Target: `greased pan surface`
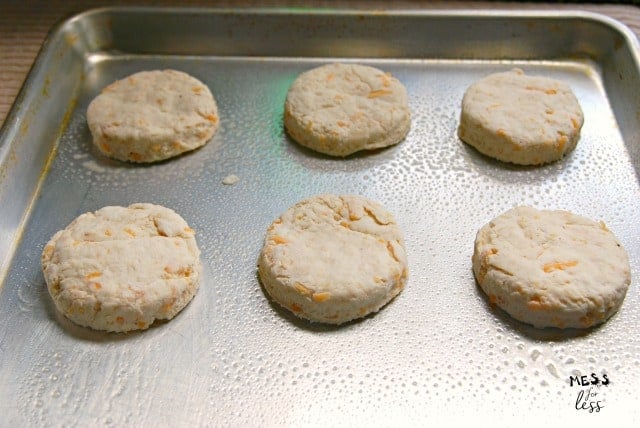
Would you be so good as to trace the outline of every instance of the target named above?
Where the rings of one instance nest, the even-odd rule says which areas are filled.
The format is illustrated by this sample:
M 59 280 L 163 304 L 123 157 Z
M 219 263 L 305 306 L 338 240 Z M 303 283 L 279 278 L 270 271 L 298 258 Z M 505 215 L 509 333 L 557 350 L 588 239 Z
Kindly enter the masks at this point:
M 396 425 L 472 421 L 475 425 L 516 424 L 523 421 L 588 425 L 640 419 L 634 393 L 640 389 L 640 328 L 638 278 L 640 274 L 639 94 L 638 43 L 622 25 L 597 15 L 577 13 L 498 12 L 374 13 L 270 10 L 102 9 L 75 16 L 53 29 L 0 135 L 0 252 L 2 259 L 0 306 L 0 425 L 268 426 L 281 425 Z M 40 270 L 40 254 L 48 238 L 83 212 L 136 202 L 151 202 L 175 209 L 196 230 L 205 271 L 200 290 L 190 305 L 173 320 L 140 333 L 108 334 L 75 326 L 55 311 Z M 337 328 L 303 322 L 269 301 L 257 280 L 256 264 L 266 227 L 289 206 L 305 197 L 324 192 L 360 194 L 378 201 L 393 212 L 405 234 L 410 274 L 406 289 L 378 314 Z M 475 232 L 489 220 L 516 204 L 568 210 L 606 223 L 629 251 L 633 280 L 621 310 L 603 326 L 586 331 L 538 330 L 518 322 L 489 304 L 477 287 L 470 267 Z M 89 101 L 106 85 L 136 71 L 169 68 L 185 71 L 209 85 L 219 106 L 221 128 L 209 144 L 185 156 L 153 165 L 132 165 L 103 158 L 92 146 L 85 115 Z M 282 118 L 286 90 L 301 71 L 332 61 L 357 62 L 388 70 L 408 87 L 413 126 L 405 142 L 387 149 L 338 159 L 318 155 L 293 143 L 283 131 Z M 468 85 L 487 74 L 514 68 L 563 80 L 571 86 L 584 109 L 585 123 L 577 149 L 560 162 L 537 168 L 511 166 L 483 157 L 455 136 L 462 96 Z M 232 173 L 241 180 L 227 187 L 221 181 Z M 601 385 L 577 385 L 576 379 L 593 381 L 592 372 Z

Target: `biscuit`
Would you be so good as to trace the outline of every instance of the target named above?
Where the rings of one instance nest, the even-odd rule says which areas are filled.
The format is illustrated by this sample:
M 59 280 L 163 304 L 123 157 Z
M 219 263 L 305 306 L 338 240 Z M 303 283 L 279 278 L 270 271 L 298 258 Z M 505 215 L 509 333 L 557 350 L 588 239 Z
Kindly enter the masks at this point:
M 155 70 L 139 72 L 117 81 L 106 87 L 90 104 L 87 111 L 87 120 L 93 139 L 94 145 L 106 156 L 120 160 L 142 163 L 160 161 L 195 149 L 205 144 L 213 136 L 219 125 L 217 105 L 208 87 L 198 80 L 183 72 L 172 70 Z
M 620 308 L 630 283 L 630 267 L 627 253 L 620 243 L 603 222 L 595 222 L 567 211 L 550 211 L 521 206 L 507 211 L 484 226 L 477 233 L 472 261 L 474 275 L 479 285 L 491 302 L 503 309 L 514 318 L 539 328 L 549 327 L 568 328 L 587 328 L 605 321 Z
M 68 318 L 77 324 L 99 330 L 119 332 L 148 328 L 156 319 L 170 320 L 187 305 L 198 290 L 202 268 L 194 232 L 180 216 L 168 208 L 150 204 L 134 204 L 127 207 L 109 206 L 92 213 L 82 214 L 65 228 L 54 235 L 45 247 L 42 254 L 42 267 L 48 290 L 58 310 Z
M 286 97 L 284 119 L 285 128 L 291 137 L 300 144 L 318 152 L 330 155 L 343 157 L 358 151 L 382 148 L 399 143 L 407 134 L 410 128 L 410 114 L 406 90 L 402 84 L 390 74 L 372 67 L 354 64 L 337 64 L 325 65 L 302 73 L 291 86 Z
M 564 83 L 551 78 L 525 75 L 519 68 L 510 71 L 492 74 L 471 85 L 464 94 L 458 131 L 460 139 L 484 154 L 501 161 L 524 165 L 540 165 L 558 160 L 574 149 L 580 137 L 580 133 L 584 118 L 582 110 L 570 87 Z
M 258 264 L 259 276 L 266 291 L 275 301 L 299 317 L 312 321 L 333 324 L 341 324 L 377 311 L 397 295 L 403 289 L 408 277 L 407 262 L 402 234 L 392 215 L 377 203 L 358 196 L 319 195 L 304 200 L 291 207 L 268 227 Z

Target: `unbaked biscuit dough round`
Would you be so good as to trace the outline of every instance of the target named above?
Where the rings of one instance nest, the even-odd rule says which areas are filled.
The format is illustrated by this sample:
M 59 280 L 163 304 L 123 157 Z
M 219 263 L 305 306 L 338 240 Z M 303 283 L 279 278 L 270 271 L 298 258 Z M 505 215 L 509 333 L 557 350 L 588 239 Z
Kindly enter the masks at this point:
M 519 68 L 510 71 L 492 74 L 471 85 L 466 91 L 462 101 L 462 108 L 458 133 L 460 139 L 484 154 L 502 161 L 525 165 L 540 165 L 558 160 L 576 147 L 584 119 L 583 112 L 571 88 L 563 82 L 546 77 L 525 75 Z
M 207 143 L 217 130 L 219 123 L 217 105 L 208 87 L 198 80 L 183 72 L 172 70 L 155 70 L 139 72 L 117 81 L 106 87 L 90 104 L 87 111 L 87 120 L 93 139 L 94 145 L 106 156 L 120 160 L 143 163 L 163 160 L 197 148 Z
M 58 310 L 75 323 L 99 330 L 119 332 L 148 328 L 156 319 L 171 319 L 189 303 L 198 290 L 202 268 L 194 232 L 180 216 L 170 209 L 153 204 L 133 204 L 128 207 L 110 206 L 79 216 L 63 230 L 56 233 L 44 248 L 42 255 L 42 268 L 49 292 Z
M 291 207 L 269 226 L 259 260 L 259 276 L 266 291 L 275 301 L 298 316 L 313 321 L 334 324 L 341 324 L 377 311 L 392 299 L 403 289 L 408 277 L 407 262 L 402 234 L 392 215 L 379 204 L 360 196 L 319 195 L 304 200 Z
M 521 206 L 507 211 L 484 226 L 477 233 L 472 261 L 474 274 L 480 286 L 491 302 L 502 308 L 514 318 L 537 327 L 587 328 L 605 321 L 620 308 L 630 283 L 630 268 L 627 253 L 613 234 L 602 222 L 595 222 L 567 211 L 550 211 Z
M 365 65 L 336 63 L 324 65 L 301 74 L 294 82 L 288 92 L 285 104 L 284 123 L 289 135 L 300 144 L 318 152 L 334 156 L 346 156 L 358 151 L 382 148 L 399 143 L 407 134 L 410 128 L 410 114 L 406 89 L 395 77 L 378 69 Z

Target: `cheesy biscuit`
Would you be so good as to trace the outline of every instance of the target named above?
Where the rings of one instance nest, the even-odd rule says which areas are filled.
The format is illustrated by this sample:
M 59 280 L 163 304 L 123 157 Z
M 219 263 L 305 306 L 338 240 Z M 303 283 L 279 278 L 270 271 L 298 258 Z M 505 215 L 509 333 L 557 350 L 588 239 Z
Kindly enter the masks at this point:
M 87 111 L 87 120 L 93 139 L 94 145 L 106 156 L 121 160 L 135 162 L 153 162 L 163 160 L 197 148 L 205 144 L 213 136 L 219 125 L 217 105 L 208 87 L 198 80 L 183 72 L 172 70 L 156 70 L 139 72 L 113 83 L 105 88 L 90 104 Z
M 502 161 L 523 165 L 540 165 L 558 160 L 576 147 L 584 120 L 583 112 L 575 96 L 569 86 L 562 82 L 546 77 L 525 75 L 519 68 L 510 71 L 492 74 L 471 85 L 464 94 L 458 132 L 460 139 L 486 155 Z
M 260 279 L 267 293 L 278 303 L 300 317 L 313 321 L 334 324 L 341 324 L 377 311 L 392 299 L 403 289 L 408 277 L 407 262 L 402 234 L 392 215 L 377 203 L 360 196 L 319 195 L 304 200 L 291 207 L 268 227 L 258 266 Z
M 410 114 L 406 90 L 402 84 L 389 73 L 365 65 L 336 63 L 322 66 L 303 73 L 294 81 L 289 90 L 285 101 L 284 125 L 290 136 L 300 144 L 318 152 L 330 155 L 343 157 L 358 151 L 375 149 L 389 146 L 399 143 L 407 134 L 410 128 Z
M 536 327 L 587 328 L 605 321 L 620 308 L 630 283 L 630 267 L 627 253 L 613 234 L 602 222 L 595 222 L 567 211 L 550 211 L 521 206 L 510 210 L 497 217 L 481 228 L 477 234 L 472 261 L 474 275 L 480 287 L 488 296 L 490 301 L 503 309 L 513 317 Z
M 150 204 L 133 204 L 128 207 L 108 206 L 94 212 L 82 214 L 65 228 L 54 235 L 45 247 L 42 254 L 42 267 L 48 290 L 58 310 L 75 323 L 99 330 L 119 332 L 148 328 L 156 319 L 171 319 L 191 301 L 198 289 L 202 269 L 194 232 L 180 216 L 168 208 Z

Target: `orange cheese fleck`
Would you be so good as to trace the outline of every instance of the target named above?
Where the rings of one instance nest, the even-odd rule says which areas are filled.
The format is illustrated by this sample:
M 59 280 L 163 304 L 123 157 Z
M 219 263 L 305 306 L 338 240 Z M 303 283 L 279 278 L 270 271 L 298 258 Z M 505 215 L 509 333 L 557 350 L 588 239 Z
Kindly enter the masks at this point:
M 311 294 L 311 290 L 310 290 L 303 285 L 302 283 L 298 282 L 297 281 L 294 285 L 294 288 L 301 294 L 306 295 Z
M 578 129 L 578 121 L 576 119 L 572 117 L 571 120 L 571 124 L 572 122 L 573 129 Z
M 368 98 L 370 99 L 375 98 L 386 95 L 391 93 L 391 91 L 389 90 L 382 89 L 380 90 L 375 90 L 370 92 L 367 97 Z
M 544 92 L 546 94 L 550 95 L 554 95 L 558 92 L 554 89 L 546 89 L 533 86 L 528 86 L 524 88 L 527 90 L 531 90 Z
M 577 260 L 570 260 L 572 261 L 562 262 L 556 262 L 548 263 L 543 266 L 543 269 L 545 273 L 549 273 L 556 270 L 565 270 L 566 268 L 575 266 L 579 263 L 578 262 Z
M 50 257 L 54 250 L 54 247 L 50 245 L 44 248 L 44 254 L 47 258 Z
M 130 158 L 135 161 L 141 161 L 142 157 L 139 153 L 134 152 L 130 152 L 129 155 Z
M 385 87 L 389 87 L 391 83 L 391 80 L 390 80 L 392 76 L 390 72 L 387 72 L 380 76 L 382 80 L 382 85 Z
M 91 280 L 98 277 L 102 276 L 102 273 L 98 271 L 95 271 L 90 273 L 86 275 L 85 276 L 85 280 Z
M 543 310 L 547 308 L 546 304 L 542 302 L 541 297 L 537 295 L 533 295 L 535 296 L 532 296 L 527 304 L 527 306 L 531 311 Z
M 312 296 L 312 298 L 315 302 L 320 303 L 321 303 L 329 299 L 330 297 L 330 293 L 326 292 L 321 292 L 323 293 L 314 293 Z
M 283 237 L 279 235 L 276 235 L 272 236 L 272 241 L 276 244 L 286 244 L 288 241 Z
M 559 150 L 563 150 L 564 147 L 568 140 L 568 137 L 565 135 L 560 135 L 557 140 Z

